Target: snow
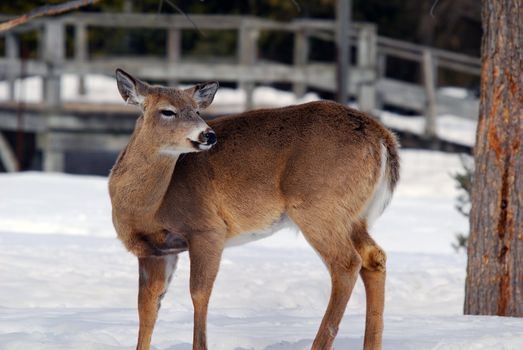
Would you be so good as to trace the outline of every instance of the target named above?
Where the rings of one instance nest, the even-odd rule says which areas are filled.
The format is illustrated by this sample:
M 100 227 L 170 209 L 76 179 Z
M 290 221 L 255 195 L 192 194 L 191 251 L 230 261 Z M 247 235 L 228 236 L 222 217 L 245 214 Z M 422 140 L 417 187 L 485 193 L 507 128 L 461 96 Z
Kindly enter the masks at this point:
M 0 295 L 0 349 L 108 349 L 134 349 L 138 327 L 136 306 L 137 284 L 137 262 L 119 243 L 112 228 L 106 178 L 57 174 L 24 173 L 0 176 L 0 272 L 2 289 Z M 414 350 L 523 349 L 523 319 L 494 317 L 462 316 L 466 259 L 464 253 L 455 253 L 451 247 L 455 233 L 468 231 L 468 222 L 453 207 L 458 191 L 449 175 L 461 169 L 459 156 L 440 152 L 403 150 L 401 181 L 390 206 L 371 230 L 376 240 L 388 253 L 388 268 L 384 344 L 384 349 Z M 210 350 L 296 350 L 309 349 L 327 303 L 330 291 L 329 277 L 321 261 L 298 233 L 283 231 L 263 240 L 226 250 L 210 304 L 208 332 Z M 188 290 L 188 257 L 183 253 L 168 293 L 164 300 L 153 338 L 154 349 L 183 350 L 191 349 L 192 333 L 192 305 Z M 362 348 L 364 326 L 365 300 L 362 284 L 358 282 L 348 307 L 335 344 L 335 349 Z
M 438 92 L 439 94 L 460 99 L 464 99 L 470 96 L 469 90 L 468 90 L 464 88 L 449 86 L 445 86 L 447 87 L 442 87 L 438 88 Z
M 87 93 L 83 95 L 78 94 L 79 81 L 78 76 L 70 74 L 65 74 L 61 76 L 61 99 L 66 102 L 115 103 L 122 104 L 122 99 L 116 88 L 116 82 L 115 78 L 97 74 L 85 75 L 85 84 Z M 276 107 L 313 101 L 319 99 L 318 95 L 312 93 L 308 93 L 301 98 L 297 98 L 293 93 L 279 90 L 265 86 L 259 86 L 254 89 L 253 98 L 255 107 Z M 243 111 L 246 95 L 244 90 L 227 88 L 221 87 L 218 91 L 211 107 L 216 110 L 221 110 L 225 108 L 228 113 L 234 113 Z M 42 101 L 42 78 L 38 76 L 34 76 L 23 79 L 16 79 L 15 84 L 15 100 L 27 102 L 38 102 Z M 7 99 L 8 93 L 8 89 L 7 82 L 0 82 L 0 101 Z M 185 88 L 190 87 L 187 85 L 183 85 L 179 88 Z
M 440 139 L 472 147 L 475 143 L 477 120 L 465 119 L 457 116 L 445 114 L 439 114 L 436 119 L 436 133 Z M 379 111 L 378 114 L 380 120 L 387 126 L 396 130 L 400 130 L 410 132 L 419 135 L 423 135 L 425 126 L 425 116 L 404 116 L 386 111 Z

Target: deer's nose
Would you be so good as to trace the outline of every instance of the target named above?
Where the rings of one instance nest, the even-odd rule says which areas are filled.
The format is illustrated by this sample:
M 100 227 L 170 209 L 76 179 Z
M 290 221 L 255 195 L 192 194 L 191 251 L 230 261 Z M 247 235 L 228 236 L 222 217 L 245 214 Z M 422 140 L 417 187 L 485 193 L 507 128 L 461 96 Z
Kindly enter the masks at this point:
M 200 139 L 202 143 L 211 146 L 217 143 L 217 139 L 216 135 L 214 131 L 210 129 L 209 129 L 205 131 L 200 135 Z

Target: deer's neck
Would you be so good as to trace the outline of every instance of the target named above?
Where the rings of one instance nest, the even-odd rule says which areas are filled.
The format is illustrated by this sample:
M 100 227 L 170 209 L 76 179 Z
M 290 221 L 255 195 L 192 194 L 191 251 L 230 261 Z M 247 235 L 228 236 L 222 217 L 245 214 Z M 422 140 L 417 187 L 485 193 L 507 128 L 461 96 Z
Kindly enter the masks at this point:
M 109 189 L 113 207 L 113 211 L 139 219 L 147 216 L 154 215 L 160 207 L 171 180 L 177 159 L 175 156 L 159 154 L 158 151 L 145 147 L 147 140 L 142 140 L 143 136 L 138 131 L 133 134 L 129 143 L 126 148 L 121 154 L 111 172 L 109 183 Z

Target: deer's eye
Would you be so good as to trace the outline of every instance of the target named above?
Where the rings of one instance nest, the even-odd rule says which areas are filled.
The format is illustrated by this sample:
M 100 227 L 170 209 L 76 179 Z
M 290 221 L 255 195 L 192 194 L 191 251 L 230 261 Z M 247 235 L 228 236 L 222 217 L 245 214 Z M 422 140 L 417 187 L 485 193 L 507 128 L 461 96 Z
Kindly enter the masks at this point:
M 176 112 L 172 111 L 173 110 L 164 109 L 162 110 L 160 110 L 160 112 L 163 116 L 168 117 L 172 117 L 176 116 Z

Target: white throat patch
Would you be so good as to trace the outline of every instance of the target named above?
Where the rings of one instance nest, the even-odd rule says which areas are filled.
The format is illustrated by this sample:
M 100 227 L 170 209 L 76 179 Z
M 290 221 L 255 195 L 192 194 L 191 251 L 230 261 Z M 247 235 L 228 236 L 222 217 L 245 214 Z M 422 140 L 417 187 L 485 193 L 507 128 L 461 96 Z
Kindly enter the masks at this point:
M 194 150 L 184 149 L 164 148 L 159 151 L 160 156 L 161 155 L 163 155 L 175 158 L 179 157 L 180 155 L 185 153 L 194 152 Z

